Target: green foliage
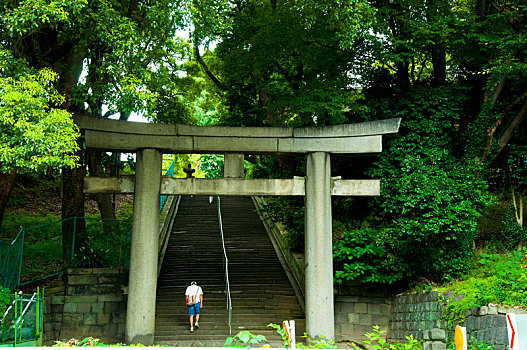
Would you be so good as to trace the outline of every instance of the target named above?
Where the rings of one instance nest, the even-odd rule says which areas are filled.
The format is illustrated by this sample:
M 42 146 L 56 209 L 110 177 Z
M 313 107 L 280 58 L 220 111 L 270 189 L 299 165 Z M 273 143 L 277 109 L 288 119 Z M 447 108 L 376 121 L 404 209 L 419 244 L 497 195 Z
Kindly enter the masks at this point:
M 22 228 L 26 228 L 33 227 L 60 220 L 57 216 L 51 213 L 34 213 L 22 211 L 19 211 L 15 213 L 6 213 L 5 215 L 3 224 L 0 230 L 0 235 L 1 239 L 7 242 L 13 240 Z M 58 231 L 51 231 L 47 230 L 34 235 L 32 231 L 26 232 L 26 237 L 32 240 L 33 242 L 39 239 L 39 234 L 43 234 L 43 239 L 50 239 L 61 230 L 59 228 Z
M 2 286 L 0 286 L 0 315 L 2 315 L 3 316 L 6 310 L 9 306 L 11 303 L 13 299 L 13 295 L 9 289 Z
M 459 118 L 459 105 L 461 101 L 448 89 L 432 89 L 421 93 L 414 93 L 401 102 L 405 104 L 398 109 L 404 117 L 401 132 L 392 140 L 387 151 L 381 153 L 380 160 L 370 172 L 372 176 L 383 179 L 379 204 L 384 210 L 385 216 L 383 220 L 386 226 L 384 238 L 393 248 L 392 254 L 405 263 L 403 276 L 411 279 L 422 277 L 435 281 L 451 279 L 467 270 L 473 242 L 477 236 L 477 218 L 481 216 L 486 206 L 491 203 L 491 198 L 488 194 L 485 181 L 478 177 L 478 164 L 455 157 L 452 148 L 456 134 L 454 125 Z
M 223 178 L 224 159 L 224 155 L 210 154 L 201 154 L 199 161 L 199 170 L 203 173 L 205 178 Z
M 444 313 L 446 321 L 458 321 L 466 318 L 466 312 L 474 307 L 486 306 L 490 303 L 517 306 L 527 306 L 527 300 L 527 259 L 525 255 L 527 250 L 521 251 L 516 250 L 503 254 L 484 252 L 479 253 L 476 257 L 474 265 L 467 279 L 454 284 L 441 288 L 441 290 L 448 291 L 453 291 L 454 295 L 463 296 L 462 298 L 453 298 L 444 301 L 446 309 Z
M 507 212 L 505 219 L 503 222 L 504 227 L 501 232 L 503 236 L 508 242 L 508 247 L 511 248 L 519 245 L 527 241 L 527 227 L 519 224 L 516 218 L 516 213 L 515 208 L 511 206 Z
M 381 335 L 387 331 L 381 330 L 378 325 L 373 325 L 373 332 L 364 334 L 368 339 L 363 342 L 368 348 L 378 350 L 421 350 L 423 347 L 421 342 L 415 339 L 411 335 L 406 337 L 408 343 L 388 343 L 385 338 Z M 355 345 L 355 349 L 358 350 L 362 348 Z
M 384 240 L 382 231 L 367 228 L 348 232 L 344 232 L 339 239 L 335 241 L 333 248 L 334 253 L 333 257 L 335 265 L 335 282 L 340 283 L 347 280 L 358 281 L 365 283 L 377 283 L 388 284 L 402 279 L 402 272 L 398 271 L 402 263 L 391 253 L 391 249 Z
M 262 208 L 262 212 L 265 218 L 274 223 L 280 223 L 285 227 L 286 231 L 285 238 L 288 245 L 292 250 L 303 251 L 304 249 L 304 211 L 303 202 L 299 202 L 294 200 L 283 198 L 268 198 L 265 205 Z
M 256 345 L 263 341 L 267 340 L 265 336 L 259 334 L 255 335 L 248 331 L 244 330 L 239 332 L 234 336 L 230 336 L 226 339 L 225 346 L 229 347 L 240 348 L 245 348 L 249 349 L 252 345 Z
M 7 172 L 16 167 L 19 172 L 28 171 L 42 171 L 48 168 L 73 167 L 78 160 L 74 153 L 77 149 L 76 138 L 80 135 L 72 120 L 71 114 L 61 109 L 54 107 L 64 102 L 64 98 L 54 89 L 52 84 L 57 81 L 58 75 L 49 69 L 42 69 L 34 73 L 28 73 L 12 76 L 6 76 L 7 65 L 6 60 L 12 59 L 8 52 L 0 50 L 0 75 L 0 163 L 2 167 L 2 172 Z
M 127 345 L 122 343 L 112 344 L 105 344 L 98 339 L 91 337 L 85 337 L 84 339 L 80 340 L 73 338 L 67 341 L 55 341 L 53 347 L 125 347 L 123 346 L 130 347 L 146 347 L 140 343 Z M 159 347 L 159 345 L 151 345 L 147 347 Z
M 304 333 L 304 337 L 306 340 L 306 344 L 300 343 L 296 343 L 296 348 L 303 349 L 336 349 L 337 347 L 334 341 L 328 339 L 322 335 L 315 339 L 308 338 L 307 333 Z M 286 330 L 279 325 L 271 323 L 267 326 L 274 328 L 281 337 L 285 348 L 290 348 L 291 344 L 291 340 L 289 335 Z
M 314 339 L 308 338 L 306 333 L 304 333 L 304 337 L 306 340 L 306 344 L 300 343 L 297 344 L 297 348 L 302 349 L 337 349 L 337 346 L 335 342 L 326 338 L 325 336 L 321 335 L 316 339 Z
M 271 323 L 267 325 L 267 326 L 275 329 L 276 331 L 280 336 L 282 340 L 285 347 L 288 348 L 290 347 L 291 340 L 288 333 L 287 333 L 286 329 L 282 328 L 281 326 L 276 324 Z
M 495 350 L 496 346 L 496 345 L 484 341 L 480 341 L 476 339 L 476 334 L 473 335 L 471 334 L 470 338 L 467 343 L 468 347 L 469 350 Z M 456 349 L 455 344 L 455 342 L 448 342 L 447 345 L 447 349 L 451 350 L 455 350 Z

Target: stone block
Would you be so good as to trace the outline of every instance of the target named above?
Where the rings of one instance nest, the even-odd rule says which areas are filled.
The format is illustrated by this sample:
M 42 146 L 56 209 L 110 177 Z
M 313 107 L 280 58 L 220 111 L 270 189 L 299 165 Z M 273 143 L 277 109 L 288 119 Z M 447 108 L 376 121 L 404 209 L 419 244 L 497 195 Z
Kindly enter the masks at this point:
M 51 313 L 53 314 L 58 313 L 62 313 L 64 308 L 64 304 L 53 304 L 47 313 Z
M 382 326 L 380 327 L 384 329 L 387 328 L 389 323 L 388 318 L 387 316 L 379 315 L 373 315 L 372 320 L 372 324 Z
M 479 311 L 479 315 L 482 316 L 484 316 L 488 314 L 488 306 L 482 306 Z
M 111 322 L 114 323 L 125 323 L 126 321 L 126 313 L 124 312 L 114 312 L 116 313 L 111 313 Z
M 91 305 L 93 304 L 84 302 L 82 303 L 78 303 L 77 306 L 77 312 L 80 313 L 89 313 L 91 310 Z
M 497 306 L 493 305 L 489 305 L 488 308 L 488 314 L 491 315 L 497 315 L 498 313 Z
M 76 269 L 69 268 L 71 269 L 67 269 L 67 275 L 68 277 L 74 275 L 79 275 L 92 274 L 93 272 L 93 268 L 74 268 Z
M 65 297 L 63 296 L 52 296 L 51 299 L 51 303 L 54 304 L 63 304 L 65 300 Z
M 491 328 L 505 328 L 506 330 L 506 315 L 495 315 L 492 320 Z
M 334 320 L 336 324 L 341 323 L 347 323 L 348 321 L 348 314 L 340 312 L 335 312 Z
M 338 305 L 340 309 L 341 312 L 346 313 L 353 313 L 354 311 L 354 303 L 338 303 Z
M 359 315 L 354 313 L 350 313 L 348 314 L 347 315 L 348 323 L 355 324 L 359 324 Z
M 104 302 L 104 305 L 103 312 L 108 313 L 123 311 L 124 311 L 125 307 L 123 303 L 119 302 Z
M 498 313 L 501 314 L 505 314 L 509 311 L 507 310 L 508 308 L 506 306 L 500 305 L 498 307 Z
M 93 313 L 86 313 L 88 314 L 83 314 L 83 323 L 86 325 L 96 325 L 97 323 L 97 314 Z
M 385 315 L 389 315 L 390 313 L 390 304 L 385 304 L 384 302 L 383 304 L 379 304 L 379 310 L 380 314 Z
M 359 313 L 364 314 L 368 312 L 368 305 L 365 303 L 356 303 L 354 306 L 354 311 L 355 313 Z
M 431 340 L 440 340 L 442 341 L 446 339 L 446 334 L 445 330 L 437 328 L 434 328 L 429 331 L 429 336 Z
M 122 336 L 124 336 L 125 332 L 126 325 L 124 324 L 126 323 L 120 323 L 118 324 L 117 325 L 117 335 Z
M 358 301 L 358 297 L 356 296 L 352 296 L 344 295 L 346 296 L 337 295 L 339 296 L 335 296 L 335 300 L 339 303 L 353 303 Z
M 474 318 L 473 316 L 469 316 L 463 323 L 463 327 L 464 325 L 467 329 L 467 332 L 472 329 L 474 328 Z
M 443 342 L 438 341 L 434 341 L 432 342 L 428 342 L 430 345 L 429 350 L 446 350 L 446 344 Z
M 104 327 L 104 333 L 102 334 L 105 334 L 113 336 L 117 336 L 118 334 L 118 324 L 108 324 L 102 327 Z
M 65 302 L 80 303 L 93 303 L 97 301 L 97 296 L 93 295 L 75 295 L 73 296 L 66 296 L 65 298 Z
M 81 324 L 83 321 L 83 316 L 82 314 L 72 313 L 64 313 L 62 317 L 62 319 L 63 325 L 70 324 Z
M 106 329 L 108 325 L 104 325 L 92 324 L 90 326 L 89 324 L 88 332 L 90 335 L 91 336 L 95 338 L 101 339 L 103 335 L 108 334 L 106 330 Z
M 71 285 L 94 285 L 98 283 L 98 279 L 97 276 L 91 275 L 71 275 L 73 276 L 68 276 L 68 284 Z
M 101 276 L 98 276 L 98 283 L 101 284 L 115 284 L 117 281 L 117 276 L 110 276 L 105 275 Z
M 368 314 L 360 314 L 359 317 L 359 325 L 368 326 L 372 326 L 372 319 L 373 321 L 372 315 Z
M 381 308 L 380 309 L 380 304 L 369 304 L 368 307 L 368 313 L 372 314 L 373 315 L 378 315 L 382 312 L 380 312 Z
M 430 340 L 430 331 L 428 330 L 424 330 L 423 333 L 423 337 L 422 339 L 426 341 L 429 340 Z
M 93 268 L 92 271 L 93 274 L 100 275 L 110 275 L 114 276 L 121 274 L 121 272 L 119 269 L 115 268 Z
M 73 303 L 67 302 L 64 305 L 64 313 L 75 313 L 77 312 L 77 308 L 78 304 L 77 303 Z
M 96 313 L 101 313 L 103 312 L 105 303 L 103 302 L 99 302 L 91 304 L 91 312 Z

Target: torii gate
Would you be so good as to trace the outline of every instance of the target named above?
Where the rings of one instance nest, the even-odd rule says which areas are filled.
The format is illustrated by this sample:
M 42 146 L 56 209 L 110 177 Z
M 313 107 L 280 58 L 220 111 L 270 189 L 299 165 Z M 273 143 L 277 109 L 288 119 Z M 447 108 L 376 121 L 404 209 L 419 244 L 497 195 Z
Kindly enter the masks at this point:
M 376 196 L 380 194 L 380 180 L 342 180 L 330 176 L 330 154 L 366 155 L 380 153 L 382 149 L 382 135 L 398 133 L 400 118 L 369 122 L 319 127 L 292 128 L 256 127 L 216 127 L 136 123 L 85 116 L 75 116 L 75 122 L 84 132 L 86 149 L 136 153 L 136 178 L 85 178 L 84 193 L 135 193 L 130 257 L 129 286 L 125 337 L 127 343 L 153 344 L 155 329 L 155 315 L 158 251 L 158 234 L 160 218 L 159 195 L 194 194 L 198 195 L 281 196 L 305 195 L 305 306 L 307 334 L 312 338 L 322 335 L 334 340 L 334 316 L 331 195 L 348 196 Z M 225 179 L 181 179 L 165 178 L 161 177 L 162 153 L 198 153 L 225 154 Z M 306 154 L 306 177 L 290 179 L 243 179 L 243 163 L 245 154 Z

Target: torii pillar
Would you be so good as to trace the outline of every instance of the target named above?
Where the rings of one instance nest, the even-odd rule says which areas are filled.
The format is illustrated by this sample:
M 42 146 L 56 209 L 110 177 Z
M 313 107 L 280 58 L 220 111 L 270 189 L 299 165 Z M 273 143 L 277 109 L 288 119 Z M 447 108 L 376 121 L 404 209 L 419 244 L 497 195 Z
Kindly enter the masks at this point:
M 310 337 L 315 338 L 322 335 L 331 340 L 335 340 L 334 318 L 333 273 L 331 194 L 330 153 L 321 152 L 307 153 L 306 161 L 305 210 L 305 298 L 306 332 Z
M 140 344 L 150 345 L 154 343 L 155 325 L 155 313 L 158 261 L 160 213 L 160 204 L 159 200 L 161 183 L 162 155 L 157 149 L 142 149 L 136 153 L 136 164 L 134 209 L 130 255 L 129 284 L 127 308 L 125 336 L 127 344 Z

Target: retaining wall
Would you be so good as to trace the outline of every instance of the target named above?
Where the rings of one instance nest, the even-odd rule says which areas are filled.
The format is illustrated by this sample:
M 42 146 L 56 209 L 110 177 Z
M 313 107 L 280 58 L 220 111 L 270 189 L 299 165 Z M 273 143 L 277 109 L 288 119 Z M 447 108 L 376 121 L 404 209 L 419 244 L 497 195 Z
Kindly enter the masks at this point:
M 87 269 L 67 270 L 67 277 L 66 295 L 60 296 L 51 296 L 46 298 L 45 303 L 44 344 L 49 345 L 58 340 L 66 341 L 72 338 L 81 340 L 87 336 L 93 336 L 105 343 L 115 343 L 124 341 L 126 314 L 126 296 L 123 292 L 122 287 L 128 284 L 128 276 L 127 271 L 116 269 Z
M 445 293 L 441 300 L 437 292 L 419 294 L 397 295 L 393 299 L 387 336 L 388 340 L 401 341 L 407 336 L 412 335 L 418 339 L 429 340 L 430 330 L 440 328 L 446 330 L 446 340 L 453 340 L 453 324 L 448 325 L 441 317 L 444 309 L 444 304 L 449 302 L 452 297 L 452 293 Z M 468 340 L 473 339 L 478 342 L 485 342 L 496 346 L 496 350 L 502 350 L 507 349 L 508 338 L 506 320 L 506 313 L 526 314 L 526 310 L 518 308 L 489 304 L 488 306 L 476 307 L 466 313 L 466 319 L 459 325 L 466 327 Z

